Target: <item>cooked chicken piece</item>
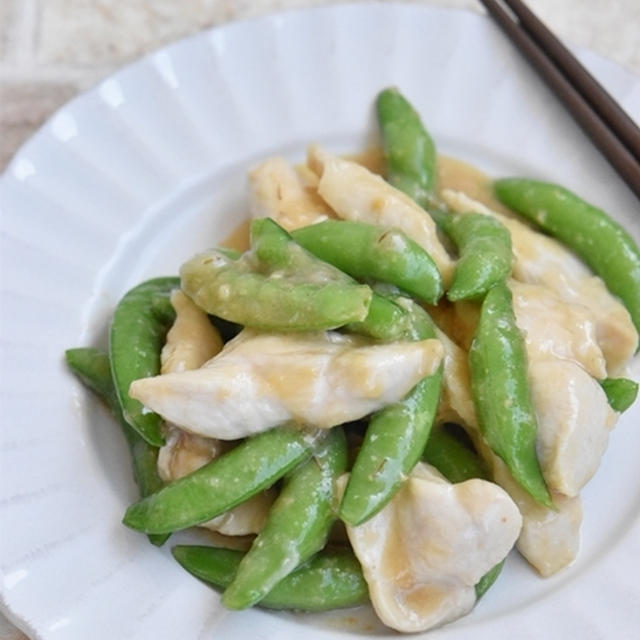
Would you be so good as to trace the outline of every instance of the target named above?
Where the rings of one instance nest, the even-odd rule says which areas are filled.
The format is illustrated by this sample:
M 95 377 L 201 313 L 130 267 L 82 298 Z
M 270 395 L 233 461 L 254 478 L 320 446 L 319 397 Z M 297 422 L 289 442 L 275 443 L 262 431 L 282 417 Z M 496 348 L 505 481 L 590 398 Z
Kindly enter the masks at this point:
M 362 566 L 374 609 L 384 624 L 401 632 L 417 632 L 441 625 L 468 613 L 474 606 L 476 599 L 474 586 L 487 571 L 504 559 L 514 544 L 522 524 L 522 519 L 515 504 L 501 488 L 487 481 L 476 479 L 454 485 L 449 483 L 431 466 L 420 462 L 397 495 L 375 516 L 359 526 L 347 526 L 347 532 L 354 551 Z
M 241 536 L 259 533 L 265 526 L 269 512 L 277 494 L 274 489 L 268 489 L 253 496 L 244 502 L 199 526 L 227 536 Z
M 443 376 L 441 396 L 436 420 L 441 423 L 449 421 L 458 423 L 479 433 L 476 413 L 471 393 L 470 380 L 470 373 L 467 352 L 454 343 L 442 330 L 436 329 L 436 335 L 443 347 L 444 352 L 443 363 Z
M 221 350 L 223 345 L 219 332 L 212 324 L 207 314 L 194 304 L 192 300 L 179 289 L 173 292 L 171 296 L 171 303 L 176 313 L 176 318 L 166 337 L 166 341 L 161 353 L 161 373 L 175 373 L 198 368 Z
M 493 455 L 493 479 L 507 491 L 517 505 L 523 517 L 523 526 L 516 545 L 517 549 L 536 570 L 544 577 L 551 576 L 572 563 L 578 553 L 580 541 L 580 528 L 582 520 L 582 508 L 579 496 L 569 497 L 550 492 L 556 509 L 548 508 L 538 503 L 515 482 L 506 466 L 499 458 Z
M 619 416 L 610 407 L 605 394 L 599 383 L 575 362 L 554 358 L 529 358 L 529 379 L 533 404 L 536 412 L 538 427 L 536 446 L 542 472 L 548 487 L 552 490 L 570 497 L 576 496 L 596 471 L 607 446 L 609 434 Z
M 523 283 L 511 279 L 508 284 L 513 296 L 513 306 L 518 327 L 524 334 L 529 359 L 551 357 L 571 360 L 579 364 L 590 374 L 596 378 L 601 379 L 607 376 L 605 359 L 596 339 L 596 325 L 594 315 L 587 307 L 562 300 L 547 286 Z
M 617 419 L 617 414 L 610 408 L 605 393 L 594 378 L 606 378 L 605 359 L 596 341 L 594 315 L 584 306 L 561 301 L 547 286 L 525 284 L 512 280 L 509 284 L 513 297 L 514 309 L 518 326 L 524 332 L 528 361 L 529 381 L 538 424 L 537 453 L 546 483 L 551 490 L 571 497 L 576 496 L 596 471 L 607 445 L 609 433 Z
M 195 305 L 191 299 L 180 290 L 175 290 L 171 296 L 171 303 L 176 313 L 175 320 L 167 334 L 166 341 L 161 353 L 161 374 L 178 373 L 198 368 L 221 351 L 223 344 L 219 332 L 212 324 L 207 314 Z M 166 424 L 166 444 L 160 448 L 158 458 L 158 473 L 165 482 L 169 482 L 188 474 L 207 463 L 222 453 L 227 446 L 219 441 L 192 435 L 171 424 Z
M 171 482 L 191 473 L 229 450 L 229 442 L 203 437 L 188 433 L 173 425 L 169 425 L 166 444 L 160 449 L 158 457 L 158 473 L 165 482 Z M 198 526 L 229 536 L 241 536 L 258 533 L 263 527 L 276 494 L 273 490 L 269 489 L 256 495 L 226 512 Z
M 578 496 L 571 498 L 551 492 L 556 508 L 550 509 L 538 503 L 519 487 L 504 464 L 488 447 L 479 430 L 471 394 L 467 354 L 439 331 L 438 336 L 444 348 L 445 355 L 443 359 L 444 368 L 442 396 L 438 412 L 438 421 L 452 420 L 465 427 L 481 456 L 491 470 L 493 480 L 508 492 L 518 506 L 523 518 L 523 527 L 516 546 L 523 556 L 544 576 L 549 576 L 567 566 L 574 560 L 579 547 L 581 516 L 581 502 Z M 553 411 L 547 410 L 541 420 L 542 424 L 538 447 L 553 439 L 554 435 L 546 436 L 553 426 Z M 557 393 L 566 393 L 563 387 L 558 387 Z
M 289 231 L 336 216 L 319 196 L 309 177 L 309 169 L 297 170 L 282 157 L 272 157 L 262 162 L 249 172 L 250 210 L 253 218 L 270 217 Z
M 162 374 L 175 373 L 196 369 L 221 351 L 223 343 L 217 330 L 211 323 L 206 313 L 201 310 L 179 289 L 171 295 L 171 302 L 176 312 L 176 318 L 168 333 L 165 345 L 161 353 L 161 370 Z M 189 474 L 222 454 L 229 448 L 228 443 L 216 439 L 206 438 L 186 432 L 168 422 L 166 426 L 166 444 L 160 448 L 158 455 L 158 473 L 165 482 L 170 482 Z M 231 536 L 239 536 L 257 533 L 262 529 L 274 497 L 273 491 L 265 491 L 200 526 Z
M 188 474 L 203 466 L 228 450 L 228 443 L 216 439 L 206 438 L 185 432 L 176 426 L 168 424 L 167 429 L 166 443 L 160 449 L 158 455 L 158 471 L 161 478 L 166 482 L 171 482 Z
M 318 192 L 339 217 L 347 220 L 367 222 L 385 227 L 394 227 L 404 232 L 428 252 L 436 264 L 446 284 L 450 282 L 453 273 L 454 263 L 438 238 L 435 224 L 430 216 L 408 196 L 393 187 L 382 178 L 355 162 L 338 157 L 314 146 L 309 149 L 308 158 L 309 166 L 317 172 L 320 177 Z
M 606 360 L 609 376 L 619 375 L 635 352 L 638 344 L 638 336 L 628 312 L 621 302 L 610 293 L 601 279 L 593 275 L 586 265 L 574 254 L 554 239 L 537 232 L 519 220 L 497 213 L 459 191 L 444 190 L 442 196 L 449 207 L 460 213 L 475 211 L 496 217 L 508 228 L 511 234 L 514 256 L 513 277 L 522 282 L 544 285 L 555 292 L 562 300 L 587 307 L 595 318 L 597 339 Z
M 442 345 L 436 340 L 400 343 L 376 344 L 364 338 L 331 332 L 278 334 L 260 333 L 245 330 L 225 347 L 221 353 L 197 370 L 137 380 L 131 384 L 130 394 L 168 420 L 195 434 L 224 439 L 236 439 L 262 431 L 289 420 L 323 428 L 358 419 L 403 397 L 417 382 L 437 369 L 442 357 Z

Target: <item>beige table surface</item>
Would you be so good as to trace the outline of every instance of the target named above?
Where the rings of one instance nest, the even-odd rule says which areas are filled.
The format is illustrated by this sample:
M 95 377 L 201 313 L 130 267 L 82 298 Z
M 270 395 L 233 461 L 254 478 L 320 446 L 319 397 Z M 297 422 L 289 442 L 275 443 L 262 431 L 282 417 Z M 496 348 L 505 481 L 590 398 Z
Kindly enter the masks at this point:
M 296 7 L 336 4 L 335 0 L 120 0 L 0 0 L 0 171 L 4 168 L 17 148 L 61 105 L 77 94 L 91 87 L 120 66 L 164 44 L 209 27 L 244 18 Z M 529 5 L 565 42 L 588 48 L 628 68 L 640 76 L 640 0 L 529 0 Z M 474 0 L 421 0 L 426 4 L 436 4 L 484 12 L 480 4 Z M 0 615 L 0 640 L 26 640 L 24 636 Z

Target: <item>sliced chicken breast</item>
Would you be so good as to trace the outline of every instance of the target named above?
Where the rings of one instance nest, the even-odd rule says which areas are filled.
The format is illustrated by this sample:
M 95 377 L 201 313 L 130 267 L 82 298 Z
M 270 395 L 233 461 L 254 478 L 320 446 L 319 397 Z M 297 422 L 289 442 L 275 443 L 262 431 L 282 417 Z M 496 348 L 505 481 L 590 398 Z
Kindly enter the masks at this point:
M 542 472 L 548 487 L 552 490 L 570 497 L 575 497 L 593 476 L 599 467 L 601 459 L 607 447 L 609 434 L 619 415 L 610 408 L 605 394 L 598 382 L 576 363 L 569 360 L 532 358 L 529 363 L 529 377 L 532 399 L 536 412 L 538 427 L 536 446 Z
M 323 428 L 358 419 L 403 397 L 421 379 L 435 372 L 442 358 L 442 345 L 436 340 L 382 344 L 376 344 L 363 338 L 331 332 L 296 334 L 257 333 L 245 330 L 200 369 L 138 380 L 131 384 L 130 394 L 171 422 L 199 435 L 224 439 L 236 439 L 262 431 L 289 420 Z
M 404 193 L 393 187 L 380 176 L 373 173 L 358 163 L 333 155 L 317 147 L 310 147 L 308 161 L 311 167 L 318 172 L 319 178 L 318 193 L 336 213 L 339 217 L 347 220 L 367 222 L 385 227 L 394 227 L 400 229 L 427 251 L 435 262 L 445 283 L 449 282 L 453 274 L 454 264 L 438 237 L 434 221 L 423 209 Z
M 176 318 L 167 335 L 166 342 L 161 354 L 161 373 L 166 374 L 196 369 L 222 350 L 222 341 L 218 331 L 211 323 L 206 313 L 201 310 L 179 289 L 171 295 L 171 302 L 176 312 Z M 206 438 L 186 432 L 171 423 L 166 423 L 166 444 L 160 448 L 158 455 L 158 473 L 165 482 L 171 482 L 187 475 L 218 457 L 230 448 L 228 443 L 214 438 Z M 247 501 L 205 523 L 201 526 L 228 536 L 242 536 L 257 533 L 262 529 L 276 493 L 269 490 L 257 494 Z
M 306 173 L 299 171 L 282 157 L 272 157 L 263 161 L 249 172 L 250 213 L 253 218 L 269 217 L 289 231 L 335 217 L 335 215 L 310 182 Z
M 476 599 L 474 586 L 487 571 L 505 558 L 517 539 L 523 521 L 518 509 L 506 492 L 493 483 L 476 479 L 453 485 L 446 481 L 436 469 L 419 462 L 399 493 L 375 516 L 359 526 L 347 526 L 348 537 L 362 566 L 374 609 L 385 625 L 402 632 L 417 632 L 439 626 L 469 612 L 474 606 Z

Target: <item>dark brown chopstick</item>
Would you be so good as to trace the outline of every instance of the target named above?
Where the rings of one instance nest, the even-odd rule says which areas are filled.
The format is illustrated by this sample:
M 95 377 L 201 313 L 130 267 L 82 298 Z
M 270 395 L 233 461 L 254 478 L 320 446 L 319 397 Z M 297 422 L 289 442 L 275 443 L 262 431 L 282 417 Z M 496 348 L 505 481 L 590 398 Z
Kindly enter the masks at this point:
M 624 143 L 632 154 L 640 161 L 640 129 L 606 90 L 578 61 L 555 35 L 537 17 L 521 0 L 504 0 L 505 4 L 510 8 L 517 17 L 520 24 L 527 32 L 555 63 L 561 71 L 571 82 L 578 92 L 585 98 L 600 117 Z
M 635 153 L 640 153 L 640 132 L 635 124 L 569 52 L 519 0 L 505 0 L 512 10 L 515 17 L 494 0 L 480 0 L 489 13 L 566 107 L 584 131 L 640 200 L 640 162 Z M 547 49 L 552 38 L 561 48 L 551 45 L 553 54 L 547 55 Z M 574 85 L 573 79 L 576 74 L 579 78 Z M 582 94 L 580 87 L 588 89 Z M 579 68 L 581 73 L 574 73 Z

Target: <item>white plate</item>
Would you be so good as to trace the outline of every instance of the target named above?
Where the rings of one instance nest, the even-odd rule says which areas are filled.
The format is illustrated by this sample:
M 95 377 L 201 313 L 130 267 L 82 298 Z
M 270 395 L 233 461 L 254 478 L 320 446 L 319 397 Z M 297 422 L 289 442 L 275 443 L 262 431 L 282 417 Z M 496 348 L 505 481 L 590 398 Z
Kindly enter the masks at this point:
M 245 213 L 244 172 L 258 158 L 276 152 L 299 158 L 310 140 L 344 151 L 360 148 L 375 136 L 372 104 L 378 90 L 396 84 L 420 110 L 443 152 L 468 160 L 496 175 L 522 173 L 560 181 L 612 212 L 639 237 L 638 203 L 493 25 L 478 15 L 414 5 L 356 5 L 294 12 L 226 26 L 177 43 L 126 68 L 62 109 L 20 151 L 0 181 L 2 212 L 2 418 L 0 488 L 2 598 L 6 614 L 34 639 L 269 638 L 345 639 L 365 634 L 388 635 L 365 609 L 311 617 L 258 611 L 223 613 L 213 592 L 183 571 L 170 557 L 169 545 L 160 550 L 119 523 L 124 509 L 136 496 L 123 440 L 100 405 L 81 388 L 64 367 L 62 353 L 68 347 L 102 343 L 113 304 L 128 288 L 148 276 L 174 273 L 186 256 L 224 237 Z M 431 634 L 430 638 L 632 638 L 640 627 L 638 566 L 640 533 L 639 412 L 637 406 L 620 420 L 598 475 L 585 490 L 582 551 L 575 565 L 552 579 L 542 580 L 513 553 L 502 577 L 471 615 Z M 640 113 L 640 82 L 626 71 L 584 52 L 581 56 L 636 118 Z

